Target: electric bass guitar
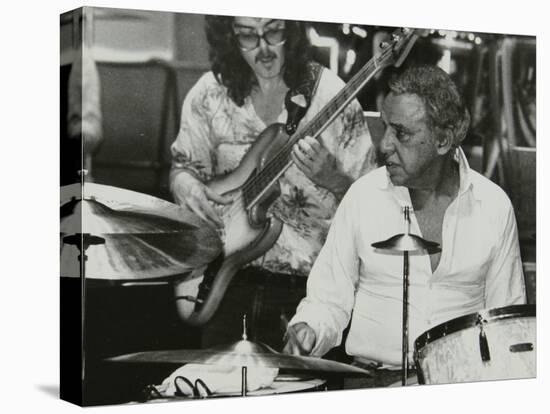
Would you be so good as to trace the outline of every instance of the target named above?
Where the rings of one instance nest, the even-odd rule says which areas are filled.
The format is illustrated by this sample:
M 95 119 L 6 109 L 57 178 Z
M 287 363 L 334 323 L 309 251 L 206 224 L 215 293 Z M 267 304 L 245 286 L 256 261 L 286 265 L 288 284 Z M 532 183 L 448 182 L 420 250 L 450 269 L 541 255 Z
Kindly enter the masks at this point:
M 208 187 L 217 193 L 230 196 L 234 201 L 222 210 L 223 230 L 223 253 L 204 269 L 197 269 L 191 279 L 181 282 L 176 288 L 177 305 L 180 316 L 186 323 L 197 326 L 207 323 L 215 312 L 228 286 L 236 272 L 243 266 L 264 254 L 275 244 L 282 230 L 283 223 L 276 218 L 267 216 L 267 210 L 280 195 L 278 180 L 292 164 L 290 156 L 294 144 L 306 136 L 317 138 L 345 108 L 374 75 L 389 65 L 399 67 L 408 54 L 419 34 L 417 30 L 399 29 L 392 34 L 391 40 L 381 45 L 381 51 L 366 63 L 338 94 L 334 96 L 310 122 L 300 126 L 294 134 L 288 136 L 284 124 L 272 124 L 263 131 L 241 161 L 237 169 L 226 175 L 215 179 L 208 183 Z

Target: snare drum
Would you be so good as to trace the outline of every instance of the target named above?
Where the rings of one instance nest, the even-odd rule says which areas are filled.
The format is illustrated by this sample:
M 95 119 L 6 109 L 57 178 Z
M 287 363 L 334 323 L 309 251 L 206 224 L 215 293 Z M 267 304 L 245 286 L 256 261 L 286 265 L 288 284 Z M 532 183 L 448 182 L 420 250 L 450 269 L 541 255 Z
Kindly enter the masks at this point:
M 249 396 L 274 395 L 292 393 L 296 393 L 318 391 L 326 390 L 326 381 L 322 379 L 294 380 L 289 380 L 276 378 L 274 382 L 269 387 L 246 393 Z M 240 393 L 226 393 L 224 394 L 216 394 L 213 396 L 240 396 Z
M 281 376 L 275 379 L 269 387 L 247 392 L 247 396 L 262 396 L 295 393 L 322 391 L 327 390 L 326 380 L 320 379 L 304 379 Z M 165 393 L 166 385 L 158 385 L 153 387 L 149 387 L 146 397 L 147 401 L 156 401 L 154 402 L 192 399 L 198 397 L 184 396 L 167 396 Z M 207 398 L 234 397 L 241 396 L 241 392 L 216 392 Z M 154 392 L 150 389 L 153 388 Z
M 514 305 L 506 307 L 484 310 L 453 319 L 428 330 L 416 339 L 414 356 L 420 384 L 438 384 L 505 379 L 531 378 L 536 376 L 536 311 L 534 305 Z

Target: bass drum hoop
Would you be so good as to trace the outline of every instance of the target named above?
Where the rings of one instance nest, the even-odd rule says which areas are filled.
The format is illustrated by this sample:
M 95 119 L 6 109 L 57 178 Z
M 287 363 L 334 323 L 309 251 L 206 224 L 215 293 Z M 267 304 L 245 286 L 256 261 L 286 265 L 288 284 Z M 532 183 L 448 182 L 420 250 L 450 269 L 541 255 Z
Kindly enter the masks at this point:
M 446 336 L 478 325 L 481 321 L 484 325 L 493 324 L 500 321 L 522 317 L 525 318 L 532 317 L 536 317 L 536 305 L 523 304 L 521 305 L 512 305 L 504 307 L 483 310 L 455 318 L 434 327 L 425 332 L 416 339 L 414 345 L 414 359 L 417 370 L 417 378 L 419 384 L 426 384 L 422 369 L 420 365 L 419 354 L 425 346 Z
M 415 341 L 415 350 L 419 350 L 428 344 L 448 335 L 459 331 L 468 328 L 475 326 L 482 320 L 484 324 L 490 324 L 498 321 L 520 317 L 536 317 L 536 305 L 512 305 L 504 307 L 483 310 L 455 318 L 440 324 L 423 333 Z

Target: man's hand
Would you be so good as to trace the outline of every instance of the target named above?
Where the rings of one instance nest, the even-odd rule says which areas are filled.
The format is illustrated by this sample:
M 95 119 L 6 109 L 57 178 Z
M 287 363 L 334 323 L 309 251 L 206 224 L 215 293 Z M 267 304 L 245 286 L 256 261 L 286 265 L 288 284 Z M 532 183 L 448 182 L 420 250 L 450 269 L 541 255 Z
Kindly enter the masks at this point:
M 186 206 L 201 218 L 217 227 L 222 227 L 223 223 L 218 214 L 209 202 L 214 202 L 218 204 L 228 204 L 232 201 L 230 197 L 220 195 L 213 191 L 192 175 L 182 170 L 174 179 L 172 188 L 175 200 L 179 205 Z
M 310 355 L 316 343 L 316 335 L 313 329 L 305 322 L 301 322 L 288 327 L 285 337 L 285 344 L 283 348 L 283 353 L 294 355 Z
M 339 169 L 337 160 L 326 148 L 321 142 L 309 136 L 306 136 L 294 145 L 291 155 L 292 160 L 305 175 L 314 183 L 330 191 L 339 199 L 341 199 L 351 184 L 353 180 Z

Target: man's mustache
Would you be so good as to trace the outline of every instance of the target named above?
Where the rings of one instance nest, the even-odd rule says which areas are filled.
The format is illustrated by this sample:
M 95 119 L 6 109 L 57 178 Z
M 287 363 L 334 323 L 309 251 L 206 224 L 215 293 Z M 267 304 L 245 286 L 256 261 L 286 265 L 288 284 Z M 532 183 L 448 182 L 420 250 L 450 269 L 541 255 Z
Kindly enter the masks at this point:
M 260 60 L 267 59 L 274 59 L 278 56 L 276 54 L 272 53 L 261 53 L 256 56 L 255 61 L 257 64 Z

